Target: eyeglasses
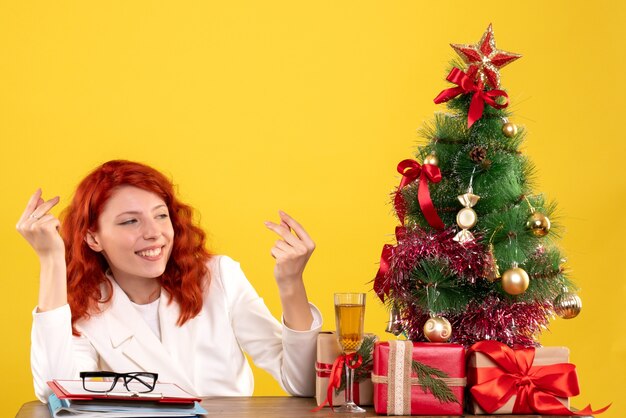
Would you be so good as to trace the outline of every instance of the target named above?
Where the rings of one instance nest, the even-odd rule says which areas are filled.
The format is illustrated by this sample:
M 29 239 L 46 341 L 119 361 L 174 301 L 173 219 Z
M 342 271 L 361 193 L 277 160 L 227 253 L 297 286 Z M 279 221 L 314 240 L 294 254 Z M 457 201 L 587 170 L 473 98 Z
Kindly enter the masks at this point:
M 84 371 L 79 374 L 85 391 L 97 393 L 105 393 L 113 391 L 116 387 L 118 381 L 122 381 L 125 389 L 130 392 L 143 393 L 147 393 L 154 390 L 158 377 L 158 373 L 142 372 L 118 373 L 107 371 Z

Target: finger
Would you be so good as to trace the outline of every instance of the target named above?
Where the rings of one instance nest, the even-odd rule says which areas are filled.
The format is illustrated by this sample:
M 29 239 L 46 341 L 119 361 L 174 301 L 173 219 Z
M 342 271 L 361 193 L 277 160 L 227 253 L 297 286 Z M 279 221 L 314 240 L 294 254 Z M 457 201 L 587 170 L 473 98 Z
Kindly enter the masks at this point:
M 274 247 L 273 247 L 271 251 L 272 256 L 277 260 L 279 260 L 285 258 L 288 254 L 289 253 L 280 248 Z
M 265 224 L 267 228 L 273 231 L 286 241 L 288 243 L 293 246 L 298 245 L 299 239 L 291 233 L 288 226 L 279 225 L 269 221 L 266 221 Z
M 278 240 L 275 243 L 274 248 L 276 248 L 285 252 L 290 251 L 293 247 L 285 242 L 286 241 Z
M 37 219 L 41 218 L 49 212 L 53 207 L 59 203 L 61 197 L 57 196 L 42 203 L 31 213 L 30 217 Z
M 56 220 L 55 216 L 51 214 L 45 214 L 45 215 L 37 219 L 33 219 L 33 221 L 28 228 L 32 231 L 33 230 L 38 230 L 45 229 L 47 225 L 47 223 L 53 220 Z
M 47 214 L 38 221 L 41 225 L 41 228 L 44 229 L 51 231 L 56 231 L 58 234 L 58 231 L 60 227 L 60 222 L 58 218 L 51 214 Z
M 54 215 L 49 213 L 47 213 L 34 221 L 34 224 L 43 224 L 47 221 L 51 220 L 52 219 L 56 219 Z
M 307 242 L 312 244 L 313 242 L 311 238 L 306 231 L 298 222 L 285 212 L 281 210 L 278 212 L 282 222 L 283 221 L 293 230 L 300 239 Z
M 41 198 L 42 191 L 39 187 L 35 192 L 30 198 L 24 211 L 18 221 L 18 225 L 27 219 L 37 206 Z
M 46 223 L 57 219 L 51 214 L 47 214 L 42 217 L 38 219 L 33 218 L 29 218 L 26 220 L 32 222 L 25 222 L 17 227 L 18 231 L 24 235 L 25 233 L 30 234 L 34 233 L 36 234 L 42 231 L 47 229 Z

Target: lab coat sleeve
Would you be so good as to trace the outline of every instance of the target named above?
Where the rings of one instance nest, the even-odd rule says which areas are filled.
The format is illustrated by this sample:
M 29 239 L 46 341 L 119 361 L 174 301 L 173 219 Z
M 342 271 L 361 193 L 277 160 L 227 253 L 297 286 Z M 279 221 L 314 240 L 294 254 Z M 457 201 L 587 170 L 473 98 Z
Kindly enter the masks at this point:
M 97 353 L 89 341 L 84 337 L 76 337 L 72 335 L 70 306 L 66 304 L 58 308 L 44 312 L 37 312 L 36 307 L 33 313 L 33 323 L 31 333 L 31 368 L 33 376 L 35 393 L 38 399 L 45 403 L 51 392 L 46 383 L 54 379 L 78 379 L 80 371 L 97 370 Z
M 321 314 L 315 306 L 311 304 L 311 309 L 314 320 L 312 328 L 307 331 L 295 331 L 278 322 L 271 314 L 269 310 L 245 276 L 238 263 L 223 255 L 220 260 L 220 275 L 227 296 L 231 324 L 236 337 L 244 352 L 248 354 L 256 365 L 270 373 L 280 384 L 285 391 L 295 396 L 313 396 L 315 392 L 315 365 L 317 336 L 322 326 Z

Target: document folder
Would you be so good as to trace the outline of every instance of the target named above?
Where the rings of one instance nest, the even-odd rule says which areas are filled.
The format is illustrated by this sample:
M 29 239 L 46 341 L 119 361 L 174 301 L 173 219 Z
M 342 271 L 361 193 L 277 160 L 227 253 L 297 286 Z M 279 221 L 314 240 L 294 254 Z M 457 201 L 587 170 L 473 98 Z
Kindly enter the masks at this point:
M 127 389 L 122 383 L 118 383 L 112 391 L 102 393 L 98 393 L 87 391 L 83 388 L 82 380 L 55 380 L 47 382 L 48 385 L 59 399 L 78 400 L 88 401 L 89 400 L 116 400 L 133 402 L 134 401 L 147 401 L 165 404 L 167 403 L 192 404 L 202 400 L 189 394 L 175 384 L 171 383 L 157 383 L 153 391 L 145 393 L 140 392 L 143 388 L 140 386 L 135 387 L 130 382 Z M 110 388 L 111 382 L 90 382 L 96 386 L 101 383 L 103 387 Z
M 153 403 L 116 401 L 112 400 L 98 401 L 71 401 L 66 399 L 60 400 L 55 394 L 51 394 L 48 399 L 48 408 L 53 418 L 67 418 L 71 417 L 76 418 L 82 417 L 87 418 L 200 418 L 207 415 L 207 411 L 197 402 L 190 404 L 161 404 Z

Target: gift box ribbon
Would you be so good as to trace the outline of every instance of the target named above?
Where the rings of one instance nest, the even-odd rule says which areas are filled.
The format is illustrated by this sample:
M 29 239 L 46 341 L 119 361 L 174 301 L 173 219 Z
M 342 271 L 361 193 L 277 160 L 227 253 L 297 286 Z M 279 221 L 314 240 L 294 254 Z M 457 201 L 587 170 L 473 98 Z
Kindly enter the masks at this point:
M 356 369 L 362 364 L 363 360 L 362 356 L 356 353 L 352 353 L 350 354 L 343 354 L 337 357 L 333 364 L 316 362 L 316 372 L 318 377 L 330 379 L 327 390 L 327 396 L 323 403 L 313 409 L 314 413 L 320 410 L 326 405 L 330 405 L 331 409 L 333 408 L 333 391 L 341 386 L 341 374 L 344 369 L 344 365 L 352 369 Z M 360 404 L 359 386 L 358 382 L 354 381 L 352 386 L 353 400 L 356 404 Z M 347 395 L 345 391 L 343 395 Z
M 574 364 L 564 363 L 532 367 L 535 356 L 535 348 L 512 349 L 506 345 L 495 341 L 482 341 L 473 345 L 468 351 L 468 356 L 472 353 L 481 353 L 493 361 L 497 367 L 476 367 L 476 383 L 470 390 L 473 397 L 480 407 L 488 413 L 493 413 L 504 405 L 512 396 L 516 395 L 512 414 L 529 414 L 533 413 L 553 415 L 589 415 L 603 413 L 610 405 L 599 410 L 593 411 L 590 405 L 579 411 L 571 411 L 560 402 L 556 397 L 569 397 L 579 395 L 578 381 Z
M 466 378 L 438 378 L 448 386 L 459 386 L 463 387 L 466 386 Z M 389 384 L 390 382 L 388 376 L 384 376 L 380 375 L 372 374 L 372 382 L 379 384 Z M 411 378 L 402 382 L 413 386 L 422 385 L 422 382 L 416 377 L 409 377 Z
M 326 363 L 316 362 L 316 373 L 318 377 L 323 378 L 329 378 L 331 375 L 332 367 L 333 363 Z

